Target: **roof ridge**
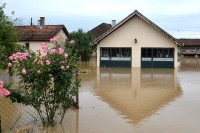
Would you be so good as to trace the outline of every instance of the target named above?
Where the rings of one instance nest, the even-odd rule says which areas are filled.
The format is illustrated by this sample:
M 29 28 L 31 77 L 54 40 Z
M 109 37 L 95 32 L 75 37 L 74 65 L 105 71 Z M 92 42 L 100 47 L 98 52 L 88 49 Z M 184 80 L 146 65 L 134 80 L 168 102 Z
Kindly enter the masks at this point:
M 137 15 L 146 22 L 153 26 L 155 28 L 160 31 L 168 37 L 172 39 L 176 44 L 181 44 L 181 42 L 179 41 L 171 35 L 156 24 L 152 21 L 146 17 L 141 13 L 137 10 L 134 10 L 133 12 L 128 15 L 128 16 L 123 19 L 113 27 L 99 37 L 92 42 L 94 44 L 96 44 L 101 40 L 116 30 L 122 25 L 130 19 L 136 15 Z
M 57 35 L 61 30 L 66 34 L 67 37 L 69 34 L 69 33 L 64 25 L 46 25 L 42 28 L 41 28 L 37 25 L 32 25 L 34 26 L 28 25 L 30 26 L 16 26 L 16 30 L 19 31 L 20 35 L 20 41 L 42 41 L 49 40 L 49 38 L 50 38 Z M 32 36 L 33 33 L 36 36 Z

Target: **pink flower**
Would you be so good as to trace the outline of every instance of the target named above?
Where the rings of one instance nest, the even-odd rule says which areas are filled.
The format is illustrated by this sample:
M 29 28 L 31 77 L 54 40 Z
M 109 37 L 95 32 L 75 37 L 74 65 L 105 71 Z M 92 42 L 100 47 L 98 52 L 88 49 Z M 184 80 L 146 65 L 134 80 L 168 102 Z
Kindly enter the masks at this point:
M 61 66 L 61 69 L 64 70 L 65 66 Z
M 71 39 L 70 44 L 74 44 L 75 42 L 76 41 L 72 40 Z
M 47 47 L 45 43 L 44 42 L 41 44 L 43 52 L 46 53 L 47 51 Z
M 63 54 L 64 52 L 65 51 L 61 48 L 57 49 L 59 50 L 59 54 Z
M 9 60 L 13 60 L 13 56 L 9 56 Z
M 56 42 L 57 42 L 59 38 L 60 37 L 56 36 L 52 38 L 54 39 L 53 40 Z
M 38 69 L 37 74 L 40 74 L 42 72 L 39 70 Z
M 50 61 L 48 60 L 46 60 L 46 65 L 50 65 Z
M 24 60 L 23 56 L 20 56 L 20 61 L 23 61 Z
M 0 96 L 6 96 L 10 95 L 10 91 L 9 91 L 4 88 L 0 89 Z
M 45 44 L 45 42 L 41 42 L 43 43 L 40 45 L 44 46 Z
M 10 63 L 8 63 L 8 67 L 12 67 L 12 64 Z
M 43 49 L 43 52 L 46 53 L 48 51 L 45 49 Z
M 50 38 L 50 42 L 53 42 L 53 38 Z
M 6 96 L 10 95 L 10 91 L 9 91 L 4 88 L 3 87 L 3 81 L 0 80 L 0 96 Z
M 57 50 L 56 49 L 52 49 L 51 51 L 50 49 L 50 54 L 53 54 L 57 52 Z
M 19 56 L 23 53 L 20 52 L 17 52 L 16 55 Z
M 20 61 L 22 61 L 28 58 L 25 57 L 27 56 L 23 54 L 22 54 L 20 57 Z
M 28 55 L 28 53 L 23 53 L 23 54 L 26 58 Z
M 17 60 L 18 56 L 17 54 L 13 54 L 12 56 L 14 60 Z
M 69 58 L 68 57 L 68 54 L 64 54 L 65 59 Z
M 22 74 L 26 75 L 24 74 L 26 74 L 26 70 L 24 69 L 22 69 Z

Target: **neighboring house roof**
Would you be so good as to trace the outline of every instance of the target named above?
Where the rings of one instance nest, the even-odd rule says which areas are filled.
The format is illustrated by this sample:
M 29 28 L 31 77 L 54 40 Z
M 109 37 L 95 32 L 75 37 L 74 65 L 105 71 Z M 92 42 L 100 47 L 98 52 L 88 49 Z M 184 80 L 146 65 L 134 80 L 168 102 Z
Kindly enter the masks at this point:
M 110 24 L 105 23 L 101 23 L 101 24 L 97 26 L 91 30 L 90 31 L 95 37 L 96 38 L 97 38 L 103 34 L 111 28 L 112 28 L 112 25 Z
M 69 33 L 68 32 L 64 25 L 46 25 L 42 28 L 38 27 L 40 26 L 35 25 L 33 26 L 16 26 L 16 29 L 19 33 L 20 37 L 20 41 L 49 41 L 49 39 L 55 36 L 62 30 L 63 30 L 67 37 Z
M 179 41 L 183 43 L 183 46 L 200 46 L 200 39 L 179 39 Z
M 169 38 L 175 42 L 175 44 L 180 45 L 182 45 L 182 43 L 178 41 L 178 40 L 168 33 L 161 28 L 150 20 L 140 13 L 139 11 L 135 10 L 134 12 L 129 15 L 113 27 L 102 35 L 96 39 L 91 43 L 94 44 L 92 45 L 97 44 L 103 39 L 116 30 L 132 18 L 136 15 L 138 16 L 146 22 L 155 28 Z

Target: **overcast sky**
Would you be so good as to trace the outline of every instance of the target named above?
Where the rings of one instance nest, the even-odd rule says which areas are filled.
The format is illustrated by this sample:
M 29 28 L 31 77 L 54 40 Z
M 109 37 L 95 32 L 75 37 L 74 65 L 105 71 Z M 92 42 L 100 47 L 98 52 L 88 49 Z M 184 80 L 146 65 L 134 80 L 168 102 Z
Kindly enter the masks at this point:
M 178 38 L 184 36 L 190 38 L 196 36 L 200 38 L 200 0 L 0 0 L 0 4 L 6 3 L 5 11 L 6 15 L 10 16 L 12 11 L 16 11 L 14 17 L 22 20 L 22 24 L 26 25 L 30 24 L 30 18 L 33 17 L 33 23 L 36 24 L 39 17 L 45 17 L 46 24 L 64 24 L 69 32 L 76 31 L 81 28 L 85 31 L 91 30 L 91 29 L 104 22 L 107 23 L 111 23 L 111 20 L 115 20 L 118 22 L 124 18 L 137 9 L 141 13 L 169 33 Z

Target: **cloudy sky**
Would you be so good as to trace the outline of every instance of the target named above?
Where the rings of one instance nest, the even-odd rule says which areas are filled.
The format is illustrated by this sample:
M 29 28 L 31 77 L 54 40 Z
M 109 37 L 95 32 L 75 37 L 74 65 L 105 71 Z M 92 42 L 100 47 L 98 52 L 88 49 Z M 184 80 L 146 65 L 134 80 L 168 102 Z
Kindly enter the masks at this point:
M 64 24 L 69 32 L 76 31 L 81 28 L 85 31 L 90 30 L 103 22 L 107 23 L 111 23 L 111 20 L 115 20 L 118 22 L 120 21 L 131 13 L 136 9 L 159 26 L 169 33 L 178 38 L 182 37 L 182 36 L 190 38 L 196 36 L 200 38 L 200 0 L 0 0 L 0 4 L 6 3 L 5 11 L 6 15 L 10 16 L 12 11 L 16 11 L 14 17 L 21 19 L 21 24 L 26 25 L 30 24 L 30 18 L 33 17 L 33 23 L 36 24 L 39 17 L 45 17 L 46 24 Z

